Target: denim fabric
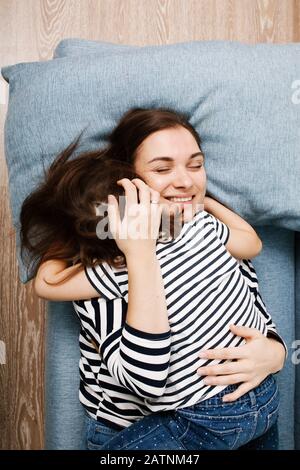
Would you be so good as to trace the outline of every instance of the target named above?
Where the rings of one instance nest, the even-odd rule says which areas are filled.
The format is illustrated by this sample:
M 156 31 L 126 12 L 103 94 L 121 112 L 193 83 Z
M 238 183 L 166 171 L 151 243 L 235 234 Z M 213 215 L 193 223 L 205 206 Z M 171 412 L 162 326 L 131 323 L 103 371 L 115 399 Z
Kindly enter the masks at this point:
M 118 431 L 104 424 L 99 423 L 89 416 L 86 416 L 85 421 L 86 448 L 89 450 L 99 450 L 114 437 L 117 437 Z M 248 443 L 240 447 L 239 450 L 278 450 L 279 445 L 278 422 L 277 420 L 273 426 L 272 426 L 261 436 L 252 440 Z
M 104 43 L 98 45 L 98 53 L 66 56 L 55 60 L 18 64 L 2 68 L 3 77 L 10 83 L 8 109 L 5 127 L 5 152 L 9 175 L 11 206 L 14 225 L 18 228 L 19 214 L 22 201 L 38 183 L 55 156 L 85 129 L 80 150 L 97 149 L 107 144 L 107 137 L 125 111 L 132 107 L 150 107 L 167 106 L 186 113 L 202 139 L 208 177 L 208 190 L 210 194 L 235 211 L 253 225 L 273 225 L 300 231 L 300 186 L 297 181 L 300 170 L 300 141 L 299 137 L 300 117 L 298 100 L 299 90 L 292 88 L 293 83 L 300 77 L 299 44 L 259 44 L 253 45 L 227 41 L 196 41 L 169 45 L 126 49 Z M 22 263 L 18 252 L 21 278 L 24 283 L 32 276 L 33 271 L 28 259 Z
M 119 432 L 104 424 L 97 422 L 92 418 L 87 416 L 85 420 L 86 449 L 91 450 L 98 450 L 114 437 L 116 437 Z M 252 440 L 248 443 L 240 447 L 239 450 L 278 450 L 279 444 L 278 423 L 277 420 L 273 426 L 272 426 L 261 436 Z
M 156 413 L 145 417 L 141 420 L 122 431 L 118 432 L 91 419 L 87 419 L 87 448 L 91 450 L 217 450 L 233 450 L 241 447 L 253 440 L 262 436 L 276 425 L 279 407 L 279 394 L 277 385 L 273 376 L 269 376 L 262 384 L 233 403 L 222 403 L 222 396 L 236 389 L 237 385 L 231 385 L 217 395 L 209 399 L 190 407 L 179 409 L 173 412 Z M 276 432 L 274 434 L 273 450 L 277 448 Z
M 252 440 L 248 443 L 240 447 L 239 450 L 279 450 L 279 439 L 278 424 L 277 420 L 276 423 L 272 426 L 261 436 Z

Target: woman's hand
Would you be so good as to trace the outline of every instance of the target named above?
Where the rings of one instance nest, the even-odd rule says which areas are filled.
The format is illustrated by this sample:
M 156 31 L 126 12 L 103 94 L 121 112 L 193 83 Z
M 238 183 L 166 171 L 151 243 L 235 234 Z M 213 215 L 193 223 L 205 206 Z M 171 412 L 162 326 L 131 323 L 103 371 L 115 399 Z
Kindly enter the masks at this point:
M 158 237 L 161 218 L 162 209 L 159 203 L 160 194 L 151 188 L 138 178 L 131 180 L 124 178 L 117 182 L 125 188 L 125 210 L 123 219 L 121 219 L 118 202 L 115 196 L 109 194 L 108 201 L 108 214 L 110 230 L 120 250 L 124 253 L 125 257 L 132 256 L 136 257 L 149 253 L 155 253 L 156 241 Z
M 281 343 L 271 338 L 267 338 L 256 329 L 241 326 L 231 325 L 230 330 L 236 335 L 246 339 L 246 344 L 238 347 L 232 347 L 202 351 L 199 357 L 209 359 L 228 360 L 228 362 L 222 364 L 205 366 L 198 369 L 197 373 L 202 376 L 206 376 L 204 382 L 210 385 L 221 385 L 240 384 L 234 392 L 224 396 L 223 401 L 229 402 L 234 401 L 246 393 L 260 384 L 269 374 L 277 372 L 283 367 L 285 358 L 285 348 Z

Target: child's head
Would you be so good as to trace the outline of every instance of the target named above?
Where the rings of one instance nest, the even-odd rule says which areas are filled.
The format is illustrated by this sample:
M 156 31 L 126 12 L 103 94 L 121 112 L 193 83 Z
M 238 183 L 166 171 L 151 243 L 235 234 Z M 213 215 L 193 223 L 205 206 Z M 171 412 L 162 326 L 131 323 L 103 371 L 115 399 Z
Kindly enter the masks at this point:
M 97 235 L 97 225 L 106 214 L 98 215 L 97 206 L 101 203 L 106 203 L 108 194 L 113 194 L 117 197 L 124 194 L 123 188 L 116 183 L 120 178 L 127 178 L 131 179 L 137 176 L 130 164 L 107 157 L 104 151 L 85 152 L 75 158 L 71 158 L 78 144 L 78 140 L 72 144 L 57 157 L 47 171 L 43 182 L 23 202 L 20 218 L 21 224 L 21 242 L 23 255 L 25 249 L 29 250 L 34 264 L 42 257 L 44 261 L 48 259 L 63 259 L 72 264 L 79 262 L 86 266 L 94 265 L 96 260 L 106 261 L 116 265 L 122 264 L 122 254 L 113 239 L 109 238 L 100 241 Z M 117 258 L 118 262 L 113 261 Z

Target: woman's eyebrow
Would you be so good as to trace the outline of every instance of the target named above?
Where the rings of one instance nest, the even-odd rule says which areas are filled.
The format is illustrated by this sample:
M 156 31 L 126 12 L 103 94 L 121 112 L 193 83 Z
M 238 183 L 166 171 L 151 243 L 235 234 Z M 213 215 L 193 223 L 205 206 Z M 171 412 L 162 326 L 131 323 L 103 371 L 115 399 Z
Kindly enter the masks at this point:
M 173 161 L 174 159 L 170 157 L 166 156 L 158 156 L 160 157 L 156 157 L 150 160 L 148 163 L 152 163 L 152 162 L 160 160 L 165 161 Z M 204 157 L 204 154 L 201 152 L 197 152 L 192 154 L 191 154 L 189 158 L 193 158 L 197 156 L 201 156 Z

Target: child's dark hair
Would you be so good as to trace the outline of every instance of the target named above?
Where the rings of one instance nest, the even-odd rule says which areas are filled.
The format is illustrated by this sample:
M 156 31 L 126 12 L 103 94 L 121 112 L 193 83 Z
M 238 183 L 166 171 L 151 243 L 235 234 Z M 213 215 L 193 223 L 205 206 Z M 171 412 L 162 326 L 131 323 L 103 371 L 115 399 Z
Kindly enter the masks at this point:
M 25 200 L 22 206 L 20 217 L 21 252 L 23 257 L 26 249 L 29 253 L 36 273 L 41 262 L 53 259 L 63 259 L 70 265 L 79 263 L 85 266 L 93 266 L 104 261 L 115 267 L 125 266 L 125 257 L 112 238 L 99 239 L 96 232 L 97 225 L 103 216 L 96 214 L 96 203 L 107 202 L 107 194 L 124 195 L 123 187 L 117 185 L 118 179 L 141 177 L 134 172 L 134 161 L 140 144 L 154 132 L 168 128 L 182 126 L 190 131 L 200 147 L 200 138 L 185 116 L 166 108 L 150 109 L 134 108 L 127 112 L 109 137 L 109 144 L 105 149 L 81 153 L 73 159 L 81 137 L 79 137 L 59 154 L 46 172 L 44 180 Z

